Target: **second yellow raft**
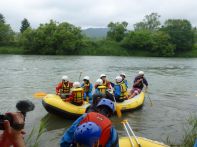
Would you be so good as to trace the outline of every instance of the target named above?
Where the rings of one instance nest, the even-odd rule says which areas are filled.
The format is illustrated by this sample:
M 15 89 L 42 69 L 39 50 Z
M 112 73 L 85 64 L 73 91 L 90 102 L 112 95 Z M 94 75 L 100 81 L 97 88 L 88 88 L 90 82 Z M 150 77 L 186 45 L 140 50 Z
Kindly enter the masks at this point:
M 141 146 L 142 147 L 170 147 L 160 142 L 155 141 L 145 138 L 141 137 L 137 137 L 138 140 Z M 132 147 L 132 145 L 130 141 L 129 137 L 121 137 L 119 140 L 119 146 L 122 147 Z M 131 137 L 132 139 L 133 145 L 134 143 L 134 147 L 139 147 L 135 139 L 133 138 L 135 137 Z

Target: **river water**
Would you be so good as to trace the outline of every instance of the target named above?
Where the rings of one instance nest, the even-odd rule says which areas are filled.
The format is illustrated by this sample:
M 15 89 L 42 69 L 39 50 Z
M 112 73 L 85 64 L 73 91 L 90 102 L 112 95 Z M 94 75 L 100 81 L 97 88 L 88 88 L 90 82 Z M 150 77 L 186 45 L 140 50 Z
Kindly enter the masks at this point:
M 136 134 L 136 135 L 159 141 L 165 142 L 168 137 L 175 143 L 180 143 L 184 132 L 183 128 L 186 123 L 190 115 L 196 114 L 197 106 L 197 97 L 195 96 L 197 93 L 197 84 L 196 80 L 197 74 L 197 59 L 195 58 L 190 59 L 186 58 L 174 58 L 128 57 L 94 56 L 39 56 L 17 55 L 0 55 L 0 103 L 1 113 L 9 111 L 15 111 L 15 105 L 18 100 L 28 99 L 34 102 L 36 106 L 35 110 L 27 114 L 26 123 L 26 128 L 27 134 L 31 131 L 33 127 L 37 127 L 41 121 L 48 119 L 47 131 L 41 138 L 41 142 L 40 146 L 45 147 L 49 147 L 58 146 L 59 140 L 65 129 L 71 125 L 73 121 L 64 119 L 47 113 L 43 107 L 40 99 L 35 99 L 33 96 L 34 93 L 41 91 L 48 93 L 55 93 L 55 87 L 57 83 L 61 81 L 62 75 L 68 75 L 72 81 L 82 80 L 82 76 L 89 75 L 93 84 L 102 72 L 107 75 L 108 79 L 114 82 L 114 78 L 121 72 L 125 72 L 130 88 L 133 79 L 139 70 L 143 70 L 149 83 L 149 96 L 153 103 L 152 107 L 148 98 L 146 95 L 145 103 L 142 109 L 132 112 L 124 113 L 122 118 L 113 117 L 112 120 L 115 127 L 118 130 L 119 136 L 125 136 L 126 134 L 120 121 L 127 118 L 131 124 Z M 80 72 L 82 72 L 81 78 L 80 76 Z

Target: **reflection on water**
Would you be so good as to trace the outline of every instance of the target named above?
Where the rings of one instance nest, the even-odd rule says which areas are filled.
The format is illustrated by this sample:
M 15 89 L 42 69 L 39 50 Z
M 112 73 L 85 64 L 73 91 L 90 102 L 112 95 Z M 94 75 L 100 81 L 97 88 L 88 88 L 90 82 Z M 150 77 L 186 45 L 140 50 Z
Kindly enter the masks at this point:
M 122 119 L 128 119 L 137 135 L 160 141 L 165 141 L 167 137 L 171 137 L 175 142 L 179 143 L 184 132 L 183 129 L 183 125 L 190 114 L 196 112 L 197 104 L 196 91 L 197 84 L 196 80 L 197 74 L 197 59 L 165 58 L 147 58 L 125 57 L 117 57 L 77 56 L 32 56 L 10 55 L 0 55 L 0 95 L 1 99 L 0 104 L 1 112 L 11 111 L 15 111 L 15 105 L 18 100 L 23 99 L 27 99 L 31 100 L 35 103 L 36 107 L 34 111 L 27 114 L 26 125 L 26 129 L 29 133 L 34 126 L 38 126 L 40 121 L 48 120 L 47 132 L 41 139 L 42 147 L 58 146 L 59 140 L 66 128 L 67 128 L 72 124 L 73 120 L 67 120 L 47 113 L 43 107 L 40 99 L 33 98 L 33 94 L 36 92 L 41 91 L 48 93 L 54 93 L 56 84 L 61 80 L 62 75 L 68 75 L 71 81 L 82 81 L 82 77 L 86 75 L 90 76 L 92 82 L 95 82 L 101 73 L 105 73 L 110 80 L 114 82 L 114 78 L 121 72 L 125 72 L 130 86 L 136 74 L 139 70 L 145 71 L 145 75 L 149 83 L 149 95 L 153 102 L 152 108 L 149 101 L 146 97 L 145 103 L 143 108 L 137 111 L 125 113 L 121 119 L 114 117 L 112 118 L 113 124 L 118 131 L 120 137 L 126 135 L 126 134 L 121 124 Z M 82 76 L 80 78 L 80 72 L 82 72 Z

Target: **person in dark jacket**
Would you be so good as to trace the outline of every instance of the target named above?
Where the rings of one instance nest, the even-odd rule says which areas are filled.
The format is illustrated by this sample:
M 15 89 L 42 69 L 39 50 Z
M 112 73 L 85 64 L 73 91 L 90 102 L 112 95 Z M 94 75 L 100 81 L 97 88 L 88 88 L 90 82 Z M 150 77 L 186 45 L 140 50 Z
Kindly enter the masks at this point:
M 130 98 L 132 98 L 140 93 L 144 87 L 145 85 L 147 90 L 148 86 L 148 83 L 145 77 L 144 76 L 144 72 L 143 71 L 139 71 L 138 75 L 136 76 L 133 83 L 134 83 L 132 88 L 131 93 L 129 97 Z

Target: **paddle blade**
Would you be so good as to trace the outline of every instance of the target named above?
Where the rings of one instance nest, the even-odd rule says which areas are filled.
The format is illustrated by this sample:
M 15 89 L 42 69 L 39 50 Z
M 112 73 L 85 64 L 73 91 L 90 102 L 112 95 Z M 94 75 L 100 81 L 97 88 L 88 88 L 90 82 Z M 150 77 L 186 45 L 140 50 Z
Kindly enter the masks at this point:
M 43 92 L 38 92 L 33 95 L 35 98 L 42 98 L 46 96 L 47 94 Z
M 116 105 L 116 109 L 117 115 L 118 117 L 122 117 L 121 108 L 120 106 Z

